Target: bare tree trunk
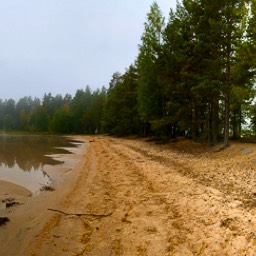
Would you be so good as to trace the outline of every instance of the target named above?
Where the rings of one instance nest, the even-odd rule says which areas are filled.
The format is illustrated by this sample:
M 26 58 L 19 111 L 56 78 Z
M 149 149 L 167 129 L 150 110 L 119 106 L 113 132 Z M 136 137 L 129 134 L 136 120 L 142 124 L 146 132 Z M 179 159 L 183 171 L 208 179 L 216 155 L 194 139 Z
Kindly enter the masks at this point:
M 224 104 L 225 108 L 224 127 L 224 148 L 228 147 L 229 145 L 229 140 L 230 118 L 230 96 L 231 80 L 230 82 L 231 74 L 231 46 L 231 35 L 229 31 L 227 38 L 226 60 L 226 79 L 224 91 L 224 99 L 225 103 Z M 230 23 L 230 17 L 227 18 L 227 23 Z
M 230 123 L 229 125 L 230 109 L 230 96 L 228 91 L 225 95 L 225 111 L 224 128 L 224 148 L 228 147 L 229 145 L 229 127 Z
M 209 147 L 213 146 L 212 135 L 212 115 L 213 117 L 212 112 L 212 104 L 211 99 L 208 104 L 208 127 L 207 131 L 208 135 L 207 134 L 208 138 L 208 147 Z
M 216 144 L 218 139 L 219 125 L 219 107 L 218 98 L 216 98 L 215 100 L 214 98 L 213 105 L 213 118 L 212 122 L 213 144 L 214 145 Z
M 191 128 L 192 138 L 195 142 L 196 138 L 196 108 L 194 100 L 192 103 L 192 126 Z

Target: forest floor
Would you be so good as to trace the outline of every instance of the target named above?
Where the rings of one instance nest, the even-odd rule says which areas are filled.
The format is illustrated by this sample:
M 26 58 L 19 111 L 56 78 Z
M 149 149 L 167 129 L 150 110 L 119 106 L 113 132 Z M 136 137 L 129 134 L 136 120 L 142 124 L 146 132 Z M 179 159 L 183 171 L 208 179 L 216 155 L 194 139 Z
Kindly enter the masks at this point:
M 89 141 L 80 154 L 78 163 L 74 169 L 65 173 L 63 182 L 57 185 L 55 191 L 51 192 L 46 191 L 35 197 L 26 197 L 24 190 L 19 196 L 23 198 L 24 204 L 11 207 L 7 215 L 11 221 L 0 227 L 0 255 L 17 255 L 42 256 L 46 255 L 105 256 L 165 256 L 173 255 L 177 256 L 204 255 L 210 256 L 229 255 L 256 255 L 256 144 L 232 142 L 228 149 L 218 151 L 219 147 L 211 148 L 186 140 L 160 145 L 137 138 L 115 138 L 104 136 L 82 137 Z

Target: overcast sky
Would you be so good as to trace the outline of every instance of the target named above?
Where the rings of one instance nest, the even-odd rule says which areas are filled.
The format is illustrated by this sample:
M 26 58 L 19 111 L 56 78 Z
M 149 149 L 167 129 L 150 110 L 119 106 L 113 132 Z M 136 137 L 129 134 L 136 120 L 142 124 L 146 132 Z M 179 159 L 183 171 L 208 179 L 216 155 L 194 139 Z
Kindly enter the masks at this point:
M 84 89 L 87 84 L 94 90 L 103 86 L 107 87 L 113 73 L 117 71 L 124 73 L 126 68 L 133 63 L 138 53 L 138 45 L 143 32 L 147 14 L 153 1 L 149 0 L 0 0 L 0 99 L 7 99 L 12 98 L 16 100 L 25 96 L 29 96 L 42 98 L 45 93 L 51 92 L 53 96 L 60 93 L 64 96 L 67 92 L 73 96 L 77 89 Z M 176 0 L 158 0 L 157 2 L 167 21 L 170 8 L 175 9 Z

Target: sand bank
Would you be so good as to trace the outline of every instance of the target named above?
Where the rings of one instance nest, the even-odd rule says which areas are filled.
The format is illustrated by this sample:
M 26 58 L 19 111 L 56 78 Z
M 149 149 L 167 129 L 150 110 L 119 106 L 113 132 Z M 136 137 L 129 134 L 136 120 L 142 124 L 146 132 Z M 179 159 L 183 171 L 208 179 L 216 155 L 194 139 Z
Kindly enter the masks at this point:
M 252 144 L 233 143 L 228 149 L 221 151 L 210 149 L 199 144 L 184 140 L 159 146 L 140 139 L 124 139 L 96 136 L 91 141 L 83 151 L 75 168 L 65 173 L 66 177 L 57 187 L 55 191 L 42 193 L 40 196 L 32 197 L 23 205 L 11 209 L 9 215 L 11 221 L 0 229 L 1 248 L 0 255 L 28 255 L 33 256 L 60 255 L 113 256 L 117 255 L 134 256 L 179 256 L 204 255 L 211 256 L 224 255 L 229 256 L 238 255 L 256 256 L 256 206 L 255 201 L 256 189 L 256 146 Z M 244 148 L 251 150 L 249 154 L 244 154 Z

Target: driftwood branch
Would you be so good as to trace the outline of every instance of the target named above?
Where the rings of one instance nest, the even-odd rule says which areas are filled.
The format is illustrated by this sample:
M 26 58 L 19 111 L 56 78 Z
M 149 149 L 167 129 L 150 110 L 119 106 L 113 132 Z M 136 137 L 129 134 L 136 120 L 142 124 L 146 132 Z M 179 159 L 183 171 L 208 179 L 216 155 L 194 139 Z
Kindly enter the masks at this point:
M 67 213 L 63 211 L 55 209 L 48 208 L 47 210 L 60 213 L 67 216 L 74 215 L 74 216 L 83 217 L 81 216 L 85 217 L 98 218 L 102 218 L 107 217 L 112 215 L 112 213 L 108 214 L 99 214 L 83 213 Z

